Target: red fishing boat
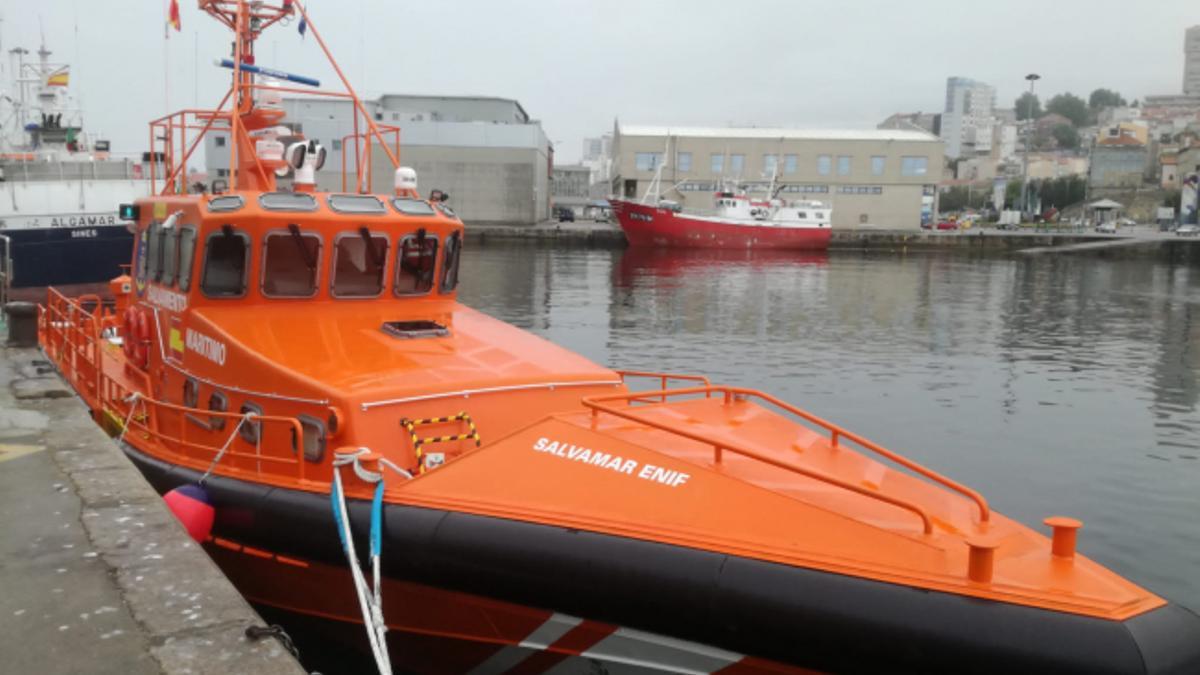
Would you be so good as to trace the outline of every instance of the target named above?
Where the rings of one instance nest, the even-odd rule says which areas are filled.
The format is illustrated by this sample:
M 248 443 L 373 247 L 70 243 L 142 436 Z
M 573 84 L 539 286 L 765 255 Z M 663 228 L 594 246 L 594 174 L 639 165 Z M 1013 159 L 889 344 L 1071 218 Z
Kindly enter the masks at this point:
M 830 242 L 832 213 L 829 206 L 819 201 L 805 200 L 785 201 L 772 194 L 768 199 L 754 200 L 743 190 L 732 188 L 714 192 L 712 211 L 707 213 L 684 213 L 675 202 L 656 199 L 639 202 L 613 199 L 609 201 L 630 245 L 636 247 L 736 248 L 811 250 L 825 250 Z

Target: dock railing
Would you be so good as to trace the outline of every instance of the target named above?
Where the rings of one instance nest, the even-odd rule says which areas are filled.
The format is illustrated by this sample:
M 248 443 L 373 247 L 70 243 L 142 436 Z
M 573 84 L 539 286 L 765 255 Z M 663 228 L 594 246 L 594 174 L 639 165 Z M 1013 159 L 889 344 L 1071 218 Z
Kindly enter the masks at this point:
M 97 295 L 84 295 L 77 298 L 68 298 L 54 288 L 49 288 L 47 298 L 47 304 L 39 307 L 39 341 L 48 356 L 58 367 L 63 376 L 77 390 L 95 396 L 98 390 L 101 367 L 100 354 L 100 337 L 104 322 L 102 314 L 104 305 Z
M 990 509 L 985 498 L 976 491 L 837 425 L 763 392 L 747 388 L 709 385 L 704 386 L 586 398 L 581 403 L 592 411 L 593 419 L 602 413 L 622 418 L 702 443 L 713 447 L 714 463 L 721 464 L 723 453 L 727 451 L 818 480 L 914 512 L 922 518 L 926 534 L 932 531 L 931 521 L 928 514 L 916 504 L 871 490 L 813 470 L 764 455 L 757 451 L 723 439 L 717 439 L 685 429 L 677 425 L 648 418 L 630 406 L 616 407 L 607 404 L 621 402 L 630 403 L 656 397 L 665 404 L 669 397 L 721 395 L 725 405 L 754 398 L 769 404 L 828 432 L 830 445 L 835 450 L 839 448 L 842 441 L 849 441 L 865 450 L 880 456 L 973 501 L 979 509 L 981 522 L 990 520 Z

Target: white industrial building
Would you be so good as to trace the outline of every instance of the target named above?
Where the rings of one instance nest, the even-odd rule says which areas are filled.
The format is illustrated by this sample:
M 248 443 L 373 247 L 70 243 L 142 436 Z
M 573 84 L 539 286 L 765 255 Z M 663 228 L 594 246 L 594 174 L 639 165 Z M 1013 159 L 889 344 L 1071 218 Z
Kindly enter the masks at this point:
M 419 190 L 424 194 L 435 188 L 450 194 L 450 203 L 465 222 L 480 224 L 531 224 L 550 217 L 552 148 L 538 120 L 531 119 L 518 101 L 495 97 L 384 95 L 374 100 L 363 100 L 363 106 L 378 124 L 400 127 L 400 162 L 417 170 Z M 320 189 L 341 190 L 343 151 L 348 153 L 344 161 L 351 183 L 355 169 L 354 145 L 345 138 L 354 133 L 352 102 L 299 97 L 283 99 L 286 124 L 296 132 L 321 143 L 327 150 L 327 161 L 317 176 Z M 229 173 L 228 138 L 210 133 L 206 138 L 206 161 L 210 177 L 219 178 Z M 393 172 L 386 154 L 376 146 L 372 156 L 373 191 L 386 193 L 393 189 Z

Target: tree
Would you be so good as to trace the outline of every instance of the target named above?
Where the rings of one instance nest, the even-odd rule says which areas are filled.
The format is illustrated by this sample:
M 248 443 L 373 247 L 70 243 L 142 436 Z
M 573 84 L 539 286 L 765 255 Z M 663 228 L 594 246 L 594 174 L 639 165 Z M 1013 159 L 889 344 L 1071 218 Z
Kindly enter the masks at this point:
M 1050 113 L 1057 113 L 1069 119 L 1075 127 L 1085 126 L 1089 119 L 1089 110 L 1086 103 L 1078 97 L 1068 92 L 1057 95 L 1050 99 L 1046 106 L 1046 111 Z
M 1117 92 L 1103 88 L 1098 88 L 1089 95 L 1088 105 L 1094 112 L 1107 107 L 1120 107 L 1126 105 L 1126 100 L 1122 97 Z
M 939 213 L 947 213 L 960 211 L 966 208 L 978 210 L 985 207 L 991 195 L 990 189 L 983 187 L 953 186 L 942 191 L 939 200 Z
M 1080 141 L 1080 137 L 1078 131 L 1072 126 L 1066 124 L 1062 124 L 1055 127 L 1051 132 L 1051 134 L 1057 143 L 1059 148 L 1068 149 L 1073 149 L 1078 148 Z
M 1029 92 L 1025 92 L 1014 102 L 1014 109 L 1017 120 L 1034 119 L 1041 117 L 1042 111 L 1039 99 L 1036 95 Z
M 1013 209 L 1020 208 L 1020 200 L 1023 181 L 1019 180 L 1012 180 L 1007 183 L 1005 194 L 1005 208 Z

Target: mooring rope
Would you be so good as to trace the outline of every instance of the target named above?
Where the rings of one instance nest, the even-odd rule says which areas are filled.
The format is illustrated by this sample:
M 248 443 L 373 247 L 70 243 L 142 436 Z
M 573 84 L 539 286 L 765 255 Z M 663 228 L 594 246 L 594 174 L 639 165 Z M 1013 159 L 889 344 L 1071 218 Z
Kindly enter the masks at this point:
M 381 549 L 382 510 L 384 486 L 382 473 L 370 471 L 360 465 L 359 458 L 370 451 L 366 448 L 361 448 L 351 453 L 335 453 L 331 501 L 339 534 L 351 573 L 371 647 L 380 675 L 393 675 L 386 640 L 387 629 L 382 610 L 380 561 Z M 353 539 L 340 471 L 340 467 L 348 464 L 353 465 L 356 475 L 365 482 L 376 484 L 375 491 L 371 506 L 370 555 L 373 583 L 370 589 L 360 567 Z

